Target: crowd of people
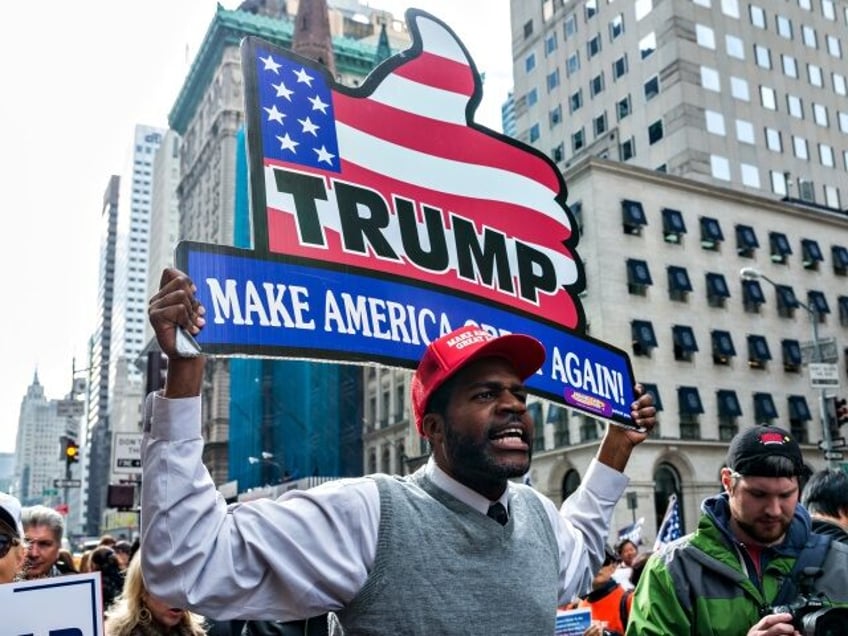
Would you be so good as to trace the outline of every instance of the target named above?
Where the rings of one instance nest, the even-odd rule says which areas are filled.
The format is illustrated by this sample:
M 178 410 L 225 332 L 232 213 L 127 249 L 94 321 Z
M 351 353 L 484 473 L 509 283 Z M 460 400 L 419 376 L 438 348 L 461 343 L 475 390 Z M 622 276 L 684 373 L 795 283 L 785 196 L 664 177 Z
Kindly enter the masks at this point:
M 427 464 L 412 475 L 400 477 L 377 474 L 331 482 L 306 491 L 291 490 L 278 499 L 226 505 L 202 462 L 201 399 L 204 358 L 179 356 L 175 347 L 179 327 L 195 336 L 203 326 L 205 312 L 187 275 L 166 269 L 159 292 L 151 300 L 148 313 L 160 347 L 170 360 L 165 390 L 149 395 L 145 405 L 140 547 L 105 541 L 84 558 L 88 568 L 102 573 L 106 636 L 161 634 L 235 636 L 302 634 L 554 634 L 557 608 L 588 608 L 592 621 L 584 636 L 663 635 L 763 636 L 848 632 L 848 475 L 829 469 L 811 476 L 795 438 L 781 427 L 753 426 L 738 433 L 730 443 L 715 495 L 704 499 L 695 531 L 648 552 L 629 539 L 610 547 L 610 518 L 628 483 L 624 472 L 633 451 L 649 436 L 657 420 L 652 398 L 637 384 L 631 414 L 634 427 L 608 426 L 578 489 L 559 507 L 520 479 L 530 468 L 534 435 L 524 381 L 539 370 L 546 356 L 542 343 L 525 334 L 495 336 L 472 325 L 455 330 L 429 343 L 411 380 L 414 424 L 432 449 Z M 60 559 L 61 517 L 48 509 L 21 510 L 15 498 L 0 494 L 0 574 L 5 582 L 19 576 L 59 576 L 70 567 Z M 811 631 L 809 621 L 828 621 L 830 631 Z

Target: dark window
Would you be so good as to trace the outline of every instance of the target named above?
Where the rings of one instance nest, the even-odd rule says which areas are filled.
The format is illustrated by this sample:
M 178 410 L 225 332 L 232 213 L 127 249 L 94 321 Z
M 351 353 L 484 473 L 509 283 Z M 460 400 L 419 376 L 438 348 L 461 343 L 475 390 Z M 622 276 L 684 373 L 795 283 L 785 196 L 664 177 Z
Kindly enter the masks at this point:
M 748 345 L 748 363 L 751 368 L 763 369 L 768 361 L 771 360 L 771 356 L 767 341 L 765 337 L 761 335 L 748 335 L 747 339 Z
M 648 130 L 649 142 L 650 146 L 659 141 L 663 138 L 663 124 L 662 120 L 658 120 L 649 125 Z
M 844 327 L 848 325 L 848 296 L 839 296 L 837 300 L 838 305 L 839 309 L 839 315 L 840 325 Z
M 613 78 L 617 79 L 621 77 L 627 73 L 628 67 L 627 62 L 627 58 L 626 54 L 613 62 L 612 66 L 612 70 Z
M 755 420 L 756 424 L 770 423 L 778 417 L 777 411 L 771 393 L 753 393 Z
M 556 404 L 552 404 L 549 408 L 547 416 L 547 422 L 554 424 L 554 446 L 559 447 L 568 446 L 570 443 L 570 437 L 568 423 L 568 410 Z
M 593 119 L 593 124 L 594 134 L 596 138 L 601 135 L 607 131 L 607 117 L 605 112 Z
M 708 303 L 711 307 L 724 307 L 726 299 L 730 297 L 730 293 L 724 275 L 719 273 L 706 273 L 705 278 Z
M 794 316 L 794 311 L 799 305 L 792 287 L 787 285 L 776 285 L 775 288 L 776 291 L 778 314 L 782 317 L 790 318 Z
M 677 390 L 678 396 L 679 413 L 682 415 L 692 415 L 703 414 L 704 411 L 697 387 L 685 386 L 679 386 Z
M 633 320 L 631 323 L 632 347 L 635 355 L 650 357 L 651 350 L 657 346 L 657 342 L 651 321 L 637 320 Z
M 616 109 L 617 117 L 619 121 L 623 119 L 628 116 L 632 112 L 630 94 L 620 100 L 616 104 Z
M 525 23 L 523 28 L 524 36 L 525 39 L 529 38 L 532 35 L 533 31 L 533 25 L 532 20 L 530 20 Z
M 601 50 L 601 38 L 599 34 L 597 34 L 588 41 L 587 46 L 587 57 L 591 58 L 598 54 Z
M 790 428 L 790 432 L 799 443 L 809 443 L 807 424 L 812 419 L 808 405 L 805 397 L 800 395 L 789 395 L 787 401 L 789 414 Z
M 652 278 L 646 261 L 637 259 L 628 259 L 626 263 L 628 280 L 628 289 L 630 294 L 645 295 L 647 286 L 652 285 Z
M 635 148 L 635 141 L 632 136 L 630 139 L 624 140 L 622 142 L 619 146 L 619 153 L 621 161 L 626 161 L 633 157 L 636 153 Z
M 732 340 L 732 337 L 729 331 L 721 330 L 713 330 L 711 334 L 713 359 L 715 364 L 728 365 L 731 358 L 736 355 L 735 347 Z
M 542 420 L 542 406 L 541 402 L 533 402 L 527 405 L 527 413 L 533 421 L 535 434 L 533 442 L 533 451 L 544 451 L 544 428 Z
M 687 299 L 687 294 L 692 291 L 692 286 L 686 268 L 677 266 L 670 266 L 667 268 L 668 280 L 669 296 L 671 300 L 685 302 Z
M 597 0 L 587 0 L 585 7 L 586 15 L 587 20 L 591 18 L 596 15 L 598 10 L 597 5 Z
M 663 208 L 662 212 L 663 222 L 663 233 L 665 241 L 671 243 L 680 243 L 682 235 L 686 233 L 686 226 L 682 214 L 679 210 L 667 208 Z
M 582 201 L 577 201 L 569 205 L 569 208 L 575 220 L 576 226 L 578 230 L 580 236 L 582 236 L 583 232 Z
M 582 128 L 576 132 L 572 134 L 572 152 L 576 153 L 585 146 L 585 134 Z
M 640 235 L 643 226 L 647 225 L 647 220 L 641 203 L 637 201 L 627 200 L 622 200 L 622 206 L 624 233 L 635 235 Z
M 662 411 L 663 407 L 661 397 L 658 388 L 657 384 L 649 383 L 642 383 L 644 390 L 646 394 L 651 394 L 653 398 L 654 405 L 657 411 Z
M 801 243 L 803 264 L 804 268 L 813 270 L 818 269 L 818 263 L 823 261 L 823 256 L 817 241 L 809 239 L 802 239 Z
M 564 157 L 564 145 L 561 143 L 551 150 L 551 154 L 552 160 L 557 163 L 563 161 Z
M 776 263 L 786 263 L 788 256 L 792 254 L 791 246 L 785 234 L 778 232 L 770 232 L 769 237 L 771 260 Z
M 701 246 L 705 249 L 718 251 L 719 245 L 724 239 L 720 225 L 717 219 L 710 217 L 700 217 L 701 237 Z
M 802 355 L 799 341 L 795 339 L 782 339 L 781 346 L 784 369 L 787 372 L 799 372 L 802 364 Z
M 848 274 L 848 248 L 834 245 L 832 248 L 832 256 L 834 273 L 838 275 L 844 276 Z
M 590 93 L 592 97 L 597 95 L 604 90 L 604 82 L 603 73 L 601 73 L 596 76 L 590 80 Z
M 675 360 L 682 361 L 691 361 L 694 353 L 698 351 L 697 343 L 692 328 L 688 326 L 674 325 L 672 329 L 674 348 L 674 354 Z
M 681 386 L 677 388 L 678 394 L 679 412 L 690 414 L 702 414 L 704 411 L 697 387 Z
M 659 81 L 657 76 L 654 76 L 648 80 L 644 84 L 644 92 L 645 100 L 648 101 L 654 98 L 659 92 Z
M 808 304 L 811 309 L 813 309 L 820 321 L 824 321 L 824 315 L 830 313 L 829 305 L 823 292 L 815 290 L 808 290 Z
M 741 407 L 737 396 L 735 390 L 719 390 L 716 392 L 717 402 L 717 410 L 719 415 L 733 417 L 740 417 L 742 413 Z
M 570 112 L 573 113 L 581 108 L 583 103 L 582 96 L 582 89 L 575 92 L 570 96 L 569 100 L 569 104 Z
M 765 301 L 765 297 L 760 284 L 759 280 L 742 280 L 742 287 L 743 304 L 746 312 L 753 313 L 759 313 L 760 307 Z
M 561 123 L 562 119 L 562 108 L 560 103 L 556 107 L 549 112 L 549 124 L 552 128 Z
M 754 250 L 760 246 L 754 230 L 751 226 L 745 225 L 736 225 L 737 253 L 741 256 L 751 258 L 754 256 Z
M 560 83 L 559 69 L 555 69 L 555 70 L 547 75 L 547 89 L 549 92 L 555 89 Z

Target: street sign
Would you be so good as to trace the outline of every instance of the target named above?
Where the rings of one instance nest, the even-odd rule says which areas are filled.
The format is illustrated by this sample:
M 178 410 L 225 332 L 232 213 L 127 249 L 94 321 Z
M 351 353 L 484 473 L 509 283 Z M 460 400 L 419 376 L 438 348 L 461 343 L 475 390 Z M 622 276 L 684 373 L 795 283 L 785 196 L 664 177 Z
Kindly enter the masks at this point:
M 81 487 L 81 479 L 54 479 L 53 483 L 55 488 L 77 488 Z
M 834 450 L 841 449 L 846 447 L 846 440 L 843 436 L 839 438 L 835 438 L 831 440 L 830 450 Z M 818 444 L 819 450 L 828 450 L 826 447 L 826 440 L 821 440 Z
M 809 370 L 811 387 L 815 389 L 820 389 L 837 388 L 839 385 L 839 374 L 837 365 L 828 363 L 809 363 Z
M 115 432 L 113 436 L 113 461 L 112 472 L 117 473 L 127 473 L 132 474 L 141 473 L 141 455 L 142 433 Z
M 58 490 L 54 488 L 43 488 L 42 491 L 42 496 L 45 497 L 58 496 Z
M 84 402 L 80 400 L 66 399 L 57 401 L 57 417 L 78 418 L 84 416 Z
M 824 459 L 827 461 L 842 461 L 844 458 L 844 453 L 839 451 L 824 451 Z
M 839 353 L 836 338 L 822 338 L 818 340 L 821 353 L 821 358 L 820 362 L 837 363 Z M 802 358 L 802 363 L 807 364 L 816 359 L 816 347 L 813 341 L 800 342 L 800 347 Z

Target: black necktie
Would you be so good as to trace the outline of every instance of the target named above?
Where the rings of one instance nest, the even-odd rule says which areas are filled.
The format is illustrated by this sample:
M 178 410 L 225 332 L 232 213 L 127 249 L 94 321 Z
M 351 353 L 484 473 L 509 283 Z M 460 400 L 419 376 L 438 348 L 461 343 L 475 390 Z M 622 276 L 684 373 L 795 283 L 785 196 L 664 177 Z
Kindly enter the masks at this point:
M 508 522 L 508 515 L 506 509 L 499 501 L 490 506 L 486 515 L 493 519 L 503 526 Z

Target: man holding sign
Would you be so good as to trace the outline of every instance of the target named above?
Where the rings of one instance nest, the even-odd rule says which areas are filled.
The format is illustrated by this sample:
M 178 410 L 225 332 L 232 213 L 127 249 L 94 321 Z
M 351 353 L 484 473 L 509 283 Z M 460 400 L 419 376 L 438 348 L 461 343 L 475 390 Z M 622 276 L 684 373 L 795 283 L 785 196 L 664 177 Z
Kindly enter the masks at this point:
M 472 623 L 480 633 L 552 634 L 557 606 L 586 590 L 601 562 L 614 506 L 628 483 L 622 472 L 634 447 L 643 441 L 656 422 L 651 396 L 642 394 L 631 406 L 631 416 L 638 429 L 610 425 L 579 489 L 557 510 L 549 500 L 528 487 L 509 481 L 530 469 L 534 423 L 527 413 L 524 382 L 542 366 L 546 350 L 534 337 L 519 335 L 494 336 L 476 327 L 462 327 L 429 343 L 412 380 L 412 400 L 416 426 L 433 448 L 428 465 L 407 478 L 376 475 L 333 482 L 308 491 L 290 491 L 277 501 L 263 500 L 228 507 L 218 494 L 202 460 L 200 395 L 204 358 L 180 358 L 176 350 L 179 327 L 196 336 L 205 324 L 205 308 L 196 300 L 194 283 L 179 270 L 165 270 L 159 291 L 151 300 L 148 313 L 162 351 L 170 358 L 165 392 L 148 397 L 143 455 L 142 532 L 144 577 L 152 594 L 210 617 L 294 620 L 331 612 L 344 630 L 354 633 L 467 633 Z

